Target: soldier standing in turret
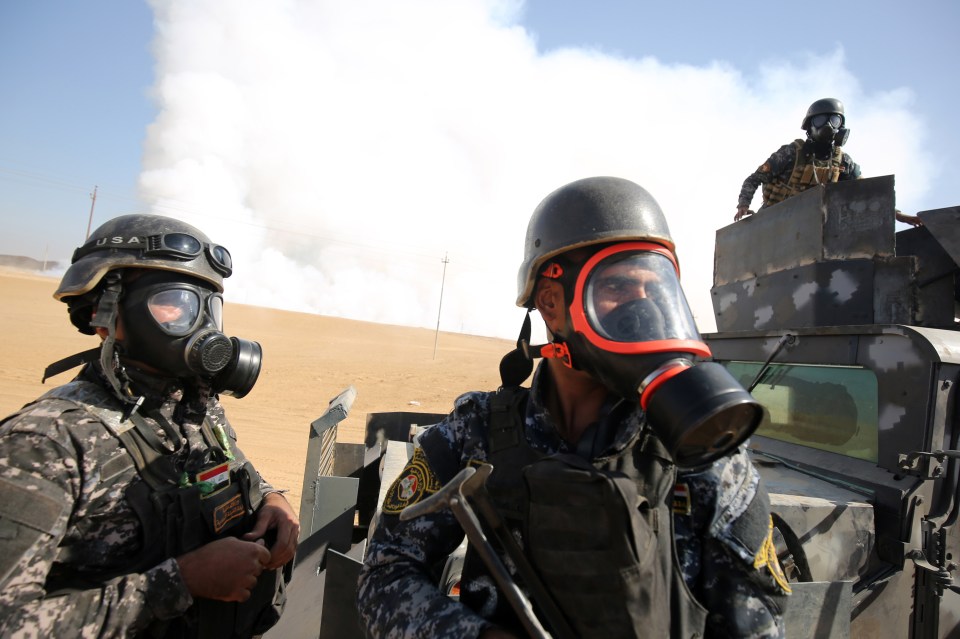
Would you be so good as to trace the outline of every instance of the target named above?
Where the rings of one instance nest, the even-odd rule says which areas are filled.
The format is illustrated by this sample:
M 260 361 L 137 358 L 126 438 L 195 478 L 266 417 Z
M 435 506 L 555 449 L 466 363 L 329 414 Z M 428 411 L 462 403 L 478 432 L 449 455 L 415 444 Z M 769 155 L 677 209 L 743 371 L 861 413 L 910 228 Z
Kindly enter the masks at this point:
M 825 98 L 816 101 L 809 106 L 801 127 L 806 133 L 806 140 L 797 139 L 774 152 L 757 170 L 746 178 L 742 186 L 734 219 L 738 221 L 745 216 L 754 214 L 749 207 L 757 188 L 762 185 L 763 202 L 761 209 L 783 201 L 815 185 L 857 179 L 861 177 L 860 167 L 842 148 L 849 137 L 850 132 L 846 125 L 844 107 L 841 101 L 833 98 Z M 896 210 L 896 220 L 915 226 L 922 225 L 918 217 L 905 214 Z
M 231 254 L 194 227 L 174 219 L 150 214 L 117 217 L 95 230 L 87 243 L 77 249 L 54 297 L 66 304 L 72 322 L 82 333 L 100 336 L 101 345 L 48 366 L 45 377 L 85 364 L 75 380 L 54 389 L 0 423 L 0 637 L 193 637 L 235 639 L 259 635 L 277 621 L 283 598 L 281 568 L 293 558 L 299 533 L 299 521 L 284 496 L 263 479 L 237 446 L 236 436 L 218 399 L 218 393 L 243 397 L 258 380 L 262 354 L 258 343 L 223 335 L 223 280 L 232 273 Z

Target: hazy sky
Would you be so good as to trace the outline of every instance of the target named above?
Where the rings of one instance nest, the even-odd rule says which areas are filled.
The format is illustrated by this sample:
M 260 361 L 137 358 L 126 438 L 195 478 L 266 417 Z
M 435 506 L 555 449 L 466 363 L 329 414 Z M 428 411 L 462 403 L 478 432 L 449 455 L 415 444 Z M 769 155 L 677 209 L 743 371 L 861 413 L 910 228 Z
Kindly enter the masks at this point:
M 538 201 L 557 186 L 593 174 L 631 178 L 651 191 L 665 210 L 679 251 L 684 287 L 702 331 L 714 329 L 710 295 L 714 232 L 731 222 L 741 182 L 775 149 L 798 136 L 807 105 L 824 96 L 839 97 L 846 105 L 851 137 L 846 148 L 867 175 L 896 174 L 898 207 L 909 213 L 960 204 L 960 133 L 957 120 L 960 2 L 861 1 L 843 3 L 699 2 L 509 0 L 157 0 L 11 1 L 0 4 L 0 253 L 63 261 L 84 240 L 96 185 L 93 226 L 121 213 L 150 212 L 182 217 L 231 249 L 238 267 L 227 288 L 227 300 L 382 322 L 434 327 L 443 286 L 441 329 L 515 338 L 523 313 L 513 306 L 525 224 Z

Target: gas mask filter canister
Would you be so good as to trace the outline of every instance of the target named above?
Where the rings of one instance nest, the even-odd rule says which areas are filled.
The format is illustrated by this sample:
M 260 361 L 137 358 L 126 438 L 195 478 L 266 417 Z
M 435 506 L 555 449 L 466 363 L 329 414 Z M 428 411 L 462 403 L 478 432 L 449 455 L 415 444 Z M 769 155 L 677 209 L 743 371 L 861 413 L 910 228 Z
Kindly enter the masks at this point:
M 592 255 L 579 270 L 573 290 L 573 301 L 568 308 L 568 330 L 556 340 L 567 344 L 570 365 L 590 373 L 616 393 L 629 399 L 638 397 L 650 424 L 680 467 L 693 467 L 707 464 L 736 448 L 755 431 L 763 416 L 763 409 L 721 364 L 694 361 L 712 354 L 701 339 L 679 283 L 677 265 L 671 253 L 660 245 L 647 242 L 628 242 L 606 246 Z M 563 272 L 555 265 L 549 265 L 544 274 Z

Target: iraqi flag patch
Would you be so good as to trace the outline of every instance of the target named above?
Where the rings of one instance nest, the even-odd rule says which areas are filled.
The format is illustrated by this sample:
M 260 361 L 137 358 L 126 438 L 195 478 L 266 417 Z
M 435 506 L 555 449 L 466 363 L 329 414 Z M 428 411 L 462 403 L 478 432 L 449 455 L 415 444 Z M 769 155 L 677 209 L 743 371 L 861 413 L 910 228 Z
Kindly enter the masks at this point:
M 407 465 L 393 483 L 385 496 L 382 511 L 387 514 L 398 514 L 405 508 L 420 501 L 438 490 L 442 486 L 428 463 L 425 455 L 421 449 L 417 448 Z

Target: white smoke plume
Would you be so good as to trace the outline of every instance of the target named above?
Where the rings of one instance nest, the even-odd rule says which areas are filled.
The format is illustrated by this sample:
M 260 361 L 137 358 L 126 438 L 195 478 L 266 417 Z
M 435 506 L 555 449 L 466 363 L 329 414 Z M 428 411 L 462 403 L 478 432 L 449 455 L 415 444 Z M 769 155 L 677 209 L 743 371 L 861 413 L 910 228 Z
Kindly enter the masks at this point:
M 845 102 L 852 134 L 847 148 L 867 176 L 896 173 L 900 209 L 926 191 L 933 161 L 923 153 L 924 125 L 908 114 L 913 97 L 907 89 L 867 95 L 846 67 L 842 49 L 744 71 L 719 61 L 707 66 L 665 65 L 652 56 L 632 60 L 587 49 L 539 50 L 535 35 L 521 26 L 523 3 L 492 0 L 352 0 L 346 3 L 329 0 L 152 0 L 156 22 L 156 100 L 160 113 L 148 132 L 140 190 L 155 212 L 184 218 L 232 250 L 237 267 L 227 287 L 227 300 L 378 322 L 434 328 L 439 318 L 441 330 L 514 338 L 524 313 L 513 305 L 525 227 L 533 208 L 550 190 L 592 174 L 630 178 L 651 191 L 664 209 L 678 247 L 684 287 L 701 330 L 714 329 L 711 295 L 714 230 L 731 222 L 742 180 L 779 146 L 803 135 L 799 128 L 807 106 L 815 99 L 834 95 Z

